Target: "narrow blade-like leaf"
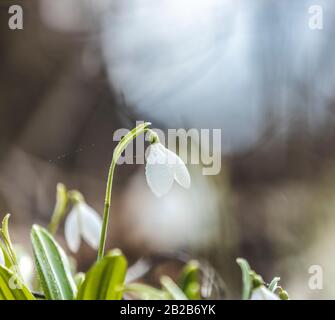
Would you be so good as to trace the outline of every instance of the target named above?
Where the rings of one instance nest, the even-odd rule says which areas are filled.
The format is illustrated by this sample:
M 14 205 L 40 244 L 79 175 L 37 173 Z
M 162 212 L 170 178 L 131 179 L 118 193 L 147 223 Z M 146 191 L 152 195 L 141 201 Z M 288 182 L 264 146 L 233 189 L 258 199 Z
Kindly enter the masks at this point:
M 249 299 L 252 287 L 252 284 L 250 274 L 251 270 L 249 265 L 247 261 L 246 260 L 242 258 L 239 258 L 236 260 L 240 267 L 242 271 L 242 280 L 243 284 L 242 295 L 242 299 L 245 300 Z
M 8 226 L 10 215 L 11 214 L 7 214 L 4 218 L 1 225 L 0 234 L 2 238 L 3 242 L 4 243 L 0 243 L 1 245 L 1 249 L 2 249 L 6 264 L 6 266 L 10 268 L 12 266 L 16 267 L 18 266 L 17 259 L 10 237 L 9 233 Z
M 40 226 L 34 225 L 31 232 L 31 236 L 37 272 L 39 277 L 42 288 L 47 299 L 56 300 L 69 300 L 74 299 L 76 292 L 76 285 L 72 276 L 69 262 L 67 256 L 63 250 L 49 233 L 49 232 Z
M 3 260 L 5 261 L 3 261 L 5 265 L 7 268 L 11 268 L 13 264 L 12 263 L 11 257 L 10 256 L 5 245 L 2 242 L 0 238 L 0 256 L 2 253 Z
M 95 264 L 87 273 L 84 281 L 80 287 L 77 298 L 79 300 L 121 300 L 123 295 L 127 265 L 126 259 L 120 250 L 116 249 L 109 253 Z

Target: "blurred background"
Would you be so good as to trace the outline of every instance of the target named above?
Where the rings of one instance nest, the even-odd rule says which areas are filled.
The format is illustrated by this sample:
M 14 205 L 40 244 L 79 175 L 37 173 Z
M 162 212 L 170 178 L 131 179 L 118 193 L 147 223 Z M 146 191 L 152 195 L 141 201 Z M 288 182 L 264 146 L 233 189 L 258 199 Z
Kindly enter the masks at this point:
M 333 56 L 335 42 L 334 1 L 244 0 L 54 0 L 0 1 L 0 217 L 9 211 L 12 215 L 12 233 L 15 242 L 28 246 L 31 223 L 48 224 L 55 204 L 56 183 L 62 182 L 69 188 L 79 189 L 91 206 L 102 213 L 106 177 L 114 146 L 113 132 L 120 128 L 133 128 L 137 120 L 152 121 L 155 128 L 217 128 L 222 129 L 222 170 L 218 176 L 203 176 L 200 165 L 189 165 L 193 185 L 188 192 L 175 185 L 171 193 L 160 200 L 155 198 L 146 185 L 143 165 L 118 166 L 114 186 L 108 248 L 120 247 L 132 263 L 143 256 L 166 253 L 183 253 L 209 262 L 218 271 L 229 290 L 229 297 L 239 297 L 242 276 L 234 260 L 240 256 L 247 258 L 254 269 L 268 281 L 278 274 L 292 298 L 335 298 L 335 258 L 334 254 L 335 238 L 335 63 Z M 24 30 L 9 30 L 8 25 L 8 7 L 14 3 L 23 6 Z M 322 266 L 324 281 L 322 290 L 311 290 L 308 285 L 309 269 L 313 265 Z M 320 5 L 323 9 L 323 30 L 314 30 L 309 27 L 310 5 Z M 82 270 L 86 270 L 97 254 L 84 244 L 77 256 Z

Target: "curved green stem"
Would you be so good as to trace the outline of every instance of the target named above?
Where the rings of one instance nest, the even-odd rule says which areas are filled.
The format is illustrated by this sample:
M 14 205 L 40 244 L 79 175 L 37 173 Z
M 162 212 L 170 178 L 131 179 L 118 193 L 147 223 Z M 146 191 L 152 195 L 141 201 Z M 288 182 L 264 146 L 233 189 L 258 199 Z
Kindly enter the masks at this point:
M 130 143 L 135 139 L 142 133 L 146 131 L 147 127 L 152 123 L 146 122 L 139 125 L 132 130 L 120 140 L 114 151 L 113 156 L 109 170 L 107 181 L 104 208 L 102 228 L 101 232 L 99 249 L 98 250 L 98 255 L 97 259 L 98 261 L 103 258 L 104 254 L 105 247 L 107 235 L 108 224 L 110 212 L 111 198 L 112 188 L 114 173 L 115 168 L 118 160 L 125 149 L 129 143 Z
M 106 190 L 105 200 L 104 207 L 103 220 L 101 233 L 99 249 L 98 250 L 98 260 L 102 259 L 104 255 L 104 252 L 107 234 L 107 228 L 109 219 L 109 215 L 111 199 L 112 185 L 113 181 L 114 171 L 116 163 L 113 157 L 109 171 Z

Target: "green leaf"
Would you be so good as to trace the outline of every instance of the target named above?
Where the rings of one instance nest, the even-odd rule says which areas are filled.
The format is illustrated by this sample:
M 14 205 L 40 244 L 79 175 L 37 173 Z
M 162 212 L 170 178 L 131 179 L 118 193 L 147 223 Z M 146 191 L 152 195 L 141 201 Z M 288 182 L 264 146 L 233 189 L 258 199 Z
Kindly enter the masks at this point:
M 6 266 L 10 268 L 11 267 L 13 266 L 18 267 L 17 258 L 11 241 L 8 229 L 8 223 L 10 215 L 11 214 L 7 214 L 4 218 L 2 222 L 2 226 L 0 230 L 1 237 L 2 237 L 3 242 L 2 244 L 0 240 L 1 245 L 0 245 L 4 255 L 5 261 Z
M 199 264 L 196 260 L 191 260 L 191 261 L 187 263 L 185 267 L 183 268 L 179 282 L 181 288 L 183 292 L 184 292 L 188 299 L 193 300 L 200 300 L 201 298 L 200 272 L 199 268 Z
M 0 265 L 0 300 L 35 300 L 33 295 L 26 286 L 20 279 L 19 275 L 13 272 L 5 267 Z
M 37 271 L 41 286 L 47 299 L 52 300 L 69 300 L 74 299 L 77 290 L 76 285 L 72 276 L 69 262 L 67 256 L 63 250 L 49 233 L 43 228 L 37 225 L 33 225 L 31 235 L 36 266 Z
M 4 218 L 2 222 L 2 226 L 1 230 L 2 236 L 3 236 L 5 241 L 8 240 L 9 242 L 10 238 L 8 228 L 8 223 L 10 215 L 11 214 L 7 214 Z
M 241 258 L 239 258 L 236 260 L 240 267 L 242 271 L 242 278 L 243 286 L 242 295 L 242 299 L 245 300 L 249 299 L 252 287 L 252 281 L 250 275 L 251 271 L 250 267 L 248 263 L 245 259 Z
M 51 221 L 48 227 L 49 232 L 53 235 L 56 233 L 59 225 L 66 212 L 66 211 L 68 204 L 68 198 L 67 189 L 65 185 L 61 183 L 57 183 L 56 199 L 56 203 L 52 216 Z
M 0 239 L 0 251 L 2 252 L 4 259 L 5 266 L 8 268 L 11 268 L 13 264 L 12 263 L 11 259 L 7 251 L 6 247 Z
M 95 264 L 87 273 L 84 281 L 79 290 L 77 298 L 79 300 L 121 300 L 123 295 L 127 266 L 127 261 L 121 251 L 117 249 L 110 251 L 104 258 L 95 263 Z
M 169 299 L 169 295 L 165 292 L 161 290 L 155 288 L 151 286 L 140 283 L 134 283 L 127 285 L 125 292 L 126 291 L 132 293 L 134 293 L 138 299 L 143 300 L 167 300 Z
M 144 122 L 133 129 L 124 136 L 120 141 L 116 147 L 113 154 L 113 159 L 115 163 L 117 162 L 122 153 L 126 148 L 129 143 L 138 136 L 142 133 L 146 131 L 144 130 L 152 123 L 148 122 Z
M 187 296 L 184 293 L 178 286 L 170 277 L 166 276 L 162 276 L 160 280 L 161 283 L 163 288 L 167 291 L 173 300 L 188 300 Z
M 275 277 L 270 283 L 268 287 L 269 290 L 273 292 L 275 292 L 278 286 L 278 282 L 280 281 L 280 277 Z

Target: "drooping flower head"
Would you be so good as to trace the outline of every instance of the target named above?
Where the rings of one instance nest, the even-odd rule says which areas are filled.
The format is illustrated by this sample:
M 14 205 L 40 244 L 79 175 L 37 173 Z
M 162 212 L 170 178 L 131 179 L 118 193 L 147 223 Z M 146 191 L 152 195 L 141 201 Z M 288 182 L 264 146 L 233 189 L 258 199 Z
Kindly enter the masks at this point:
M 65 222 L 65 238 L 69 247 L 72 252 L 78 252 L 81 242 L 81 238 L 94 249 L 98 249 L 99 245 L 100 235 L 102 224 L 102 220 L 99 214 L 92 208 L 83 201 L 74 203 L 72 210 L 69 213 Z
M 185 188 L 189 188 L 191 183 L 190 175 L 182 159 L 177 155 L 173 152 L 163 146 L 156 138 L 148 148 L 147 151 L 146 178 L 149 186 L 153 193 L 158 197 L 160 197 L 168 193 L 172 186 L 175 179 L 181 186 Z

